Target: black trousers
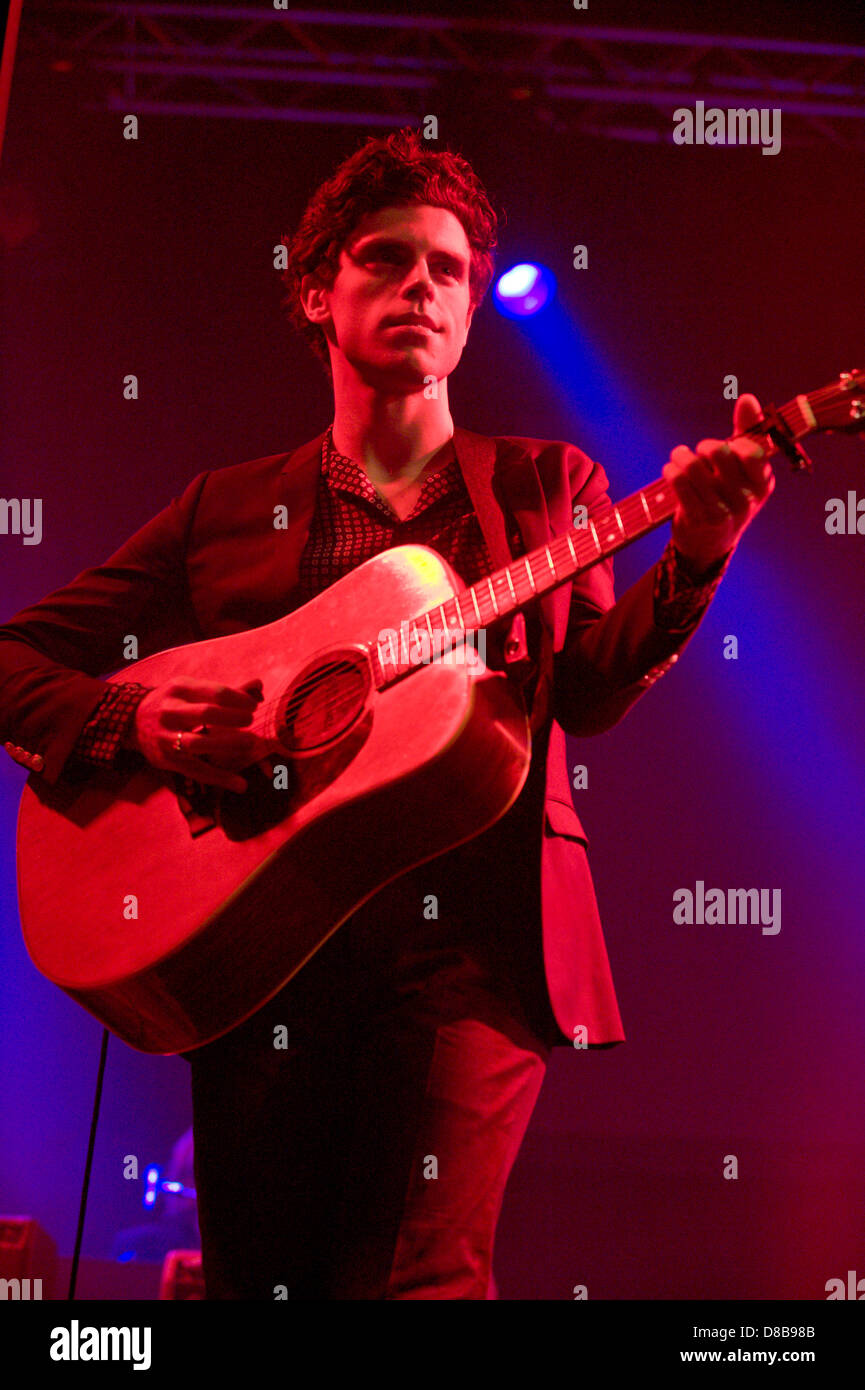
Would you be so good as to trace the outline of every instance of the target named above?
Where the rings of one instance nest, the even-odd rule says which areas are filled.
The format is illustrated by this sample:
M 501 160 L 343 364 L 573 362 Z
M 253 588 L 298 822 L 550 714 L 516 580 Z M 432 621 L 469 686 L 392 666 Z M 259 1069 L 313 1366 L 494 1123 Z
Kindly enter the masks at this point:
M 490 1287 L 495 1230 L 507 1180 L 534 1108 L 557 1029 L 546 1001 L 539 920 L 526 920 L 537 902 L 530 872 L 514 876 L 513 853 L 527 850 L 519 817 L 510 814 L 480 838 L 406 874 L 362 906 L 269 1004 L 225 1037 L 191 1054 L 196 1176 L 205 1279 L 208 1299 L 486 1299 Z

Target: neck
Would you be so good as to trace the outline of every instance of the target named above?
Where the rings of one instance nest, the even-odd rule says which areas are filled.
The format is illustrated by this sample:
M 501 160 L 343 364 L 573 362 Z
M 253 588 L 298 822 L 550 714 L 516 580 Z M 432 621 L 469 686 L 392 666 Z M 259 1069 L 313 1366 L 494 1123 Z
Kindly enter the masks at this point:
M 333 443 L 339 452 L 361 464 L 372 482 L 392 482 L 417 476 L 426 464 L 453 435 L 454 425 L 448 406 L 446 378 L 438 382 L 438 399 L 425 399 L 423 389 L 406 394 L 386 394 L 361 382 L 352 381 L 350 390 L 340 383 L 336 370 L 334 376 L 334 412 Z

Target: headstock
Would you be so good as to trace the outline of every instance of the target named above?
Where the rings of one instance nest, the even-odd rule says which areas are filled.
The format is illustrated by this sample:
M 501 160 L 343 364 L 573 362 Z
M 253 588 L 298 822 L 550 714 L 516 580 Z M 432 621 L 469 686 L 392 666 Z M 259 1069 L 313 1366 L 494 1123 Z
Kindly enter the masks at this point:
M 779 409 L 770 403 L 764 410 L 761 419 L 747 429 L 746 434 L 768 441 L 788 458 L 794 470 L 812 472 L 813 465 L 798 441 L 812 432 L 832 432 L 857 433 L 865 431 L 865 371 L 841 372 L 837 381 L 812 393 L 800 395 Z
M 860 370 L 841 373 L 836 383 L 810 394 L 807 399 L 816 424 L 811 427 L 819 431 L 838 431 L 848 433 L 856 433 L 865 430 L 865 372 Z

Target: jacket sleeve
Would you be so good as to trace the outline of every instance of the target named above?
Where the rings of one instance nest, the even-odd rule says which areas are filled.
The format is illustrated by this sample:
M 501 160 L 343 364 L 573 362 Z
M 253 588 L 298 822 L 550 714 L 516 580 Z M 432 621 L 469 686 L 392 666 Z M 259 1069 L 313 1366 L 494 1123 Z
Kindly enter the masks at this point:
M 106 696 L 106 682 L 98 676 L 122 668 L 129 637 L 137 641 L 136 659 L 198 637 L 186 579 L 186 550 L 191 524 L 208 472 L 202 472 L 171 503 L 129 539 L 101 565 L 82 572 L 73 580 L 17 614 L 0 628 L 0 740 L 9 752 L 37 772 L 51 786 L 59 779 L 81 731 Z
M 658 562 L 616 600 L 612 557 L 594 566 L 573 581 L 567 631 L 562 650 L 554 654 L 554 718 L 572 735 L 596 734 L 611 728 L 660 676 L 673 665 L 698 626 L 732 558 L 732 550 L 708 571 L 698 575 L 670 541 Z M 572 508 L 584 504 L 591 519 L 610 508 L 609 485 L 604 469 L 573 446 L 566 446 L 565 457 Z
M 99 703 L 82 728 L 70 753 L 70 757 L 92 765 L 112 766 L 137 709 L 143 698 L 153 687 L 144 686 L 136 682 L 108 683 Z

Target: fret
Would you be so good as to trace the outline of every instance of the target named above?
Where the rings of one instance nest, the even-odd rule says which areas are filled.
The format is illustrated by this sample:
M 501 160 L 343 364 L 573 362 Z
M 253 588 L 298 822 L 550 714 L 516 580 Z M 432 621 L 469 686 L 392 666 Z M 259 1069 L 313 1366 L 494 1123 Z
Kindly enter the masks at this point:
M 560 566 L 564 566 L 567 574 L 573 574 L 574 566 L 579 566 L 579 551 L 574 543 L 572 532 L 568 531 L 562 538 L 562 557 L 559 561 Z
M 581 566 L 588 563 L 597 553 L 597 549 L 592 543 L 592 538 L 587 535 L 586 536 L 572 539 L 572 549 L 574 550 L 577 563 Z
M 463 590 L 421 617 L 434 641 L 433 613 L 446 629 L 451 625 L 467 630 L 466 617 L 460 602 L 469 594 L 476 618 L 471 627 L 482 627 L 485 621 L 493 621 L 528 605 L 532 599 L 557 587 L 583 570 L 589 568 L 605 555 L 659 525 L 673 515 L 674 503 L 670 489 L 660 480 L 613 506 L 604 514 L 588 521 L 578 535 L 570 528 L 560 536 Z M 537 562 L 548 566 L 549 576 L 537 580 L 533 566 Z M 485 609 L 490 609 L 490 616 L 485 619 Z M 599 532 L 598 525 L 603 529 L 603 540 Z M 414 629 L 416 640 L 418 628 L 415 622 Z

